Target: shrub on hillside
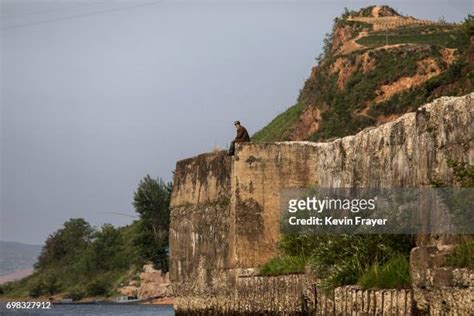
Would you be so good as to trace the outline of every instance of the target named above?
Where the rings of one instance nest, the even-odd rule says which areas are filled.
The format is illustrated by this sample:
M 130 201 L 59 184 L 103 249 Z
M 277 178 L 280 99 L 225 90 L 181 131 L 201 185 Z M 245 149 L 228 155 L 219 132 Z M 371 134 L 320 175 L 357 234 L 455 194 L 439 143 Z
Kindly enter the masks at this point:
M 273 258 L 263 265 L 260 269 L 260 274 L 265 275 L 278 275 L 292 273 L 299 273 L 304 272 L 305 268 L 308 258 L 303 256 L 291 256 L 285 255 L 287 256 L 281 256 Z
M 462 268 L 467 268 L 474 269 L 474 239 L 467 240 L 465 239 L 461 244 L 456 246 L 454 252 L 447 257 L 446 265 L 448 266 Z
M 376 263 L 383 265 L 391 259 L 400 255 L 408 256 L 411 250 L 414 246 L 414 237 L 406 235 L 316 235 L 302 234 L 300 235 L 287 235 L 283 236 L 279 244 L 280 249 L 285 255 L 292 256 L 307 257 L 308 261 L 316 275 L 321 281 L 321 287 L 328 289 L 344 285 L 351 285 L 356 284 L 363 275 Z
M 106 279 L 100 278 L 93 281 L 88 285 L 86 289 L 87 295 L 92 296 L 103 296 L 107 294 L 108 294 L 111 284 Z
M 374 262 L 370 268 L 359 278 L 358 283 L 363 289 L 376 288 L 386 289 L 397 288 L 406 288 L 410 286 L 411 280 L 409 259 L 407 255 L 402 255 L 398 254 L 395 255 L 382 265 L 378 262 Z
M 82 288 L 75 288 L 70 291 L 70 292 L 65 295 L 66 298 L 70 298 L 74 301 L 78 301 L 85 297 L 86 293 Z
M 41 281 L 37 281 L 30 287 L 29 292 L 29 296 L 33 298 L 37 298 L 45 294 L 46 294 L 45 286 L 43 282 Z

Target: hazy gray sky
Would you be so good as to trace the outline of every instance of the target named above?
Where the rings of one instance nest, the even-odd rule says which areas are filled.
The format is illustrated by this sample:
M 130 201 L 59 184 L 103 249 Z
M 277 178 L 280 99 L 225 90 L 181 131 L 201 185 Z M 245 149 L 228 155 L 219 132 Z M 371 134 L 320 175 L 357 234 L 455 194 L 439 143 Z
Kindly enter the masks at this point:
M 108 222 L 119 226 L 131 222 L 131 218 L 103 213 L 118 212 L 134 215 L 131 203 L 138 181 L 145 175 L 160 176 L 169 180 L 177 160 L 211 150 L 216 145 L 225 148 L 234 135 L 233 121 L 239 118 L 252 134 L 294 102 L 321 49 L 324 34 L 330 31 L 333 19 L 347 7 L 354 9 L 373 4 L 388 4 L 405 14 L 427 19 L 437 19 L 443 15 L 449 22 L 458 22 L 473 11 L 473 0 L 445 1 L 170 1 L 139 0 L 135 1 L 45 0 L 1 0 L 1 68 L 1 239 L 31 243 L 39 243 L 71 217 L 82 217 L 96 226 Z

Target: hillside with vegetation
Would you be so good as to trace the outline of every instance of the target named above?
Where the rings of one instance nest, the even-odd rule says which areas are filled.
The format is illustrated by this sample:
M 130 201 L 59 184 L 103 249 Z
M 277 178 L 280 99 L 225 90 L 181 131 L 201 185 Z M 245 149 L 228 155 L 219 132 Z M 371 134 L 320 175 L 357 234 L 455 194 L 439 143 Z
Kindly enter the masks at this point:
M 253 135 L 252 140 L 262 142 L 297 140 L 319 141 L 354 134 L 367 127 L 376 126 L 395 119 L 407 112 L 413 111 L 419 106 L 441 96 L 459 96 L 474 91 L 474 16 L 469 15 L 462 24 L 449 24 L 442 20 L 434 22 L 401 15 L 388 6 L 372 6 L 356 11 L 347 10 L 340 16 L 335 19 L 332 32 L 326 36 L 322 54 L 317 58 L 318 63 L 312 70 L 300 93 L 296 104 L 278 116 L 264 128 Z
M 123 285 L 133 281 L 139 282 L 139 274 L 145 264 L 153 263 L 156 268 L 164 272 L 168 271 L 168 253 L 169 205 L 171 184 L 146 176 L 139 184 L 134 196 L 133 206 L 138 215 L 137 220 L 128 226 L 117 228 L 109 224 L 105 224 L 98 228 L 92 226 L 82 218 L 76 218 L 66 221 L 60 229 L 50 235 L 43 246 L 34 266 L 35 270 L 30 276 L 17 281 L 7 283 L 0 286 L 0 297 L 13 298 L 69 298 L 76 300 L 88 297 L 110 297 L 118 295 L 117 289 Z

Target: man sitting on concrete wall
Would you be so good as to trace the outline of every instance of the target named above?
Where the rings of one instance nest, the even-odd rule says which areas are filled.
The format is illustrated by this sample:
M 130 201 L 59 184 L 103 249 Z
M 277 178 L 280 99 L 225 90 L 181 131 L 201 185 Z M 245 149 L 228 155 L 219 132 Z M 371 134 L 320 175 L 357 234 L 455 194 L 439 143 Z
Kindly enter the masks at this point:
M 236 128 L 237 134 L 234 140 L 232 141 L 228 152 L 229 156 L 233 156 L 235 152 L 235 143 L 244 142 L 250 142 L 250 137 L 245 127 L 240 124 L 240 121 L 236 121 L 235 120 L 234 125 Z

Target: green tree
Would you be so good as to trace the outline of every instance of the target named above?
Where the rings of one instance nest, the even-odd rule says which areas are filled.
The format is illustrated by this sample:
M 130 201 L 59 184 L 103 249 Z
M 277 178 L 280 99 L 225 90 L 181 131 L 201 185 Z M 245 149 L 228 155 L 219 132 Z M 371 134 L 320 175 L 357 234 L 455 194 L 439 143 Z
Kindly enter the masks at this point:
M 124 254 L 124 242 L 123 237 L 119 229 L 117 229 L 110 224 L 104 224 L 101 229 L 94 233 L 91 246 L 87 249 L 86 256 L 86 263 L 88 272 L 94 272 L 98 270 L 102 270 L 121 269 L 126 268 L 129 264 L 130 258 L 127 258 Z
M 46 267 L 50 262 L 69 261 L 67 262 L 75 261 L 80 253 L 90 244 L 91 236 L 92 238 L 93 228 L 85 220 L 81 218 L 71 219 L 69 221 L 65 222 L 63 227 L 48 237 L 43 247 L 35 267 L 40 268 Z
M 463 25 L 464 29 L 465 29 L 469 36 L 473 36 L 474 34 L 474 15 L 470 14 L 468 14 L 468 15 L 465 19 Z
M 163 270 L 167 271 L 167 260 L 168 238 L 170 218 L 170 211 L 169 207 L 171 190 L 171 183 L 167 183 L 160 178 L 154 179 L 147 175 L 140 182 L 137 190 L 134 194 L 133 206 L 140 217 L 140 233 L 135 238 L 135 244 L 139 246 L 140 250 L 140 255 L 142 259 L 152 261 L 155 265 Z

